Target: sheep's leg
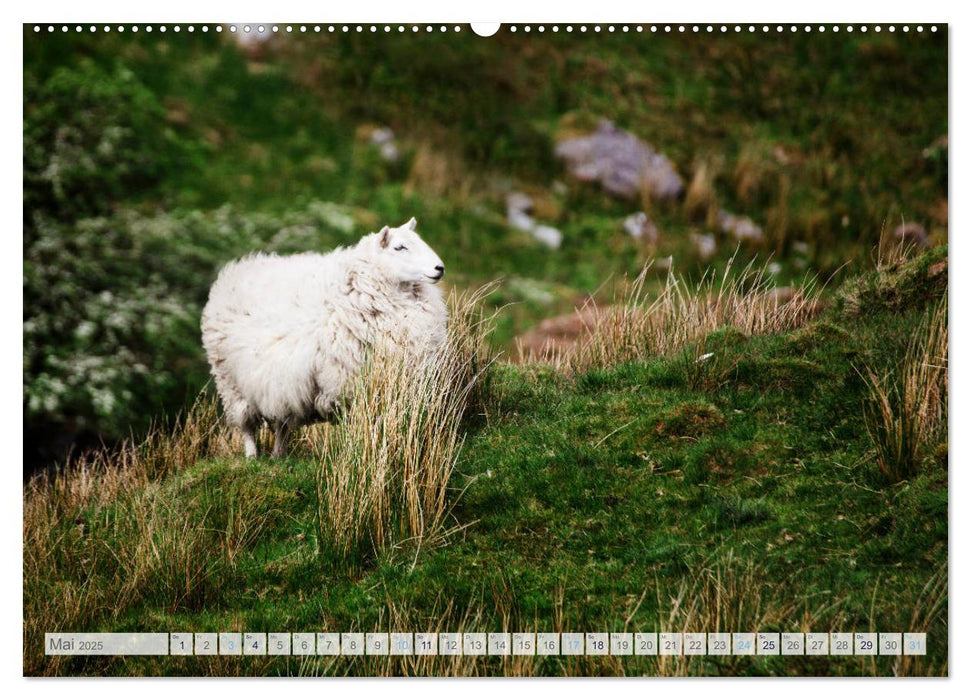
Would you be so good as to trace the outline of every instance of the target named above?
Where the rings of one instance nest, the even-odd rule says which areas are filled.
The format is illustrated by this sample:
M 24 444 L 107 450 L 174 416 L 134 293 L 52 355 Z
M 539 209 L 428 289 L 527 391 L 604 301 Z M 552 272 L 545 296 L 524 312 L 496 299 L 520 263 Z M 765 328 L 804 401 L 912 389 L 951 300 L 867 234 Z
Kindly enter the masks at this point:
M 244 453 L 246 458 L 254 459 L 258 456 L 258 452 L 254 428 L 248 426 L 243 428 L 242 427 L 244 446 Z
M 276 425 L 274 441 L 274 446 L 272 452 L 272 457 L 277 458 L 282 458 L 286 456 L 287 452 L 287 440 L 290 430 L 286 421 L 282 421 Z

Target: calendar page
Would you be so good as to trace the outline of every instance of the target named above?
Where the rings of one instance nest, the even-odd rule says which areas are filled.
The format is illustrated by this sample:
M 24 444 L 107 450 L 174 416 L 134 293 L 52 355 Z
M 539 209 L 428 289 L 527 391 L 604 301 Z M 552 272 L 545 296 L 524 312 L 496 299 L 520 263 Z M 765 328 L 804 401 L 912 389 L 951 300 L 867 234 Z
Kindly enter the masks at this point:
M 23 43 L 23 674 L 27 676 L 634 676 L 948 676 L 948 531 L 949 27 L 947 23 L 651 22 L 647 6 L 626 22 L 327 22 L 323 5 L 303 22 L 88 22 L 29 22 L 16 29 Z

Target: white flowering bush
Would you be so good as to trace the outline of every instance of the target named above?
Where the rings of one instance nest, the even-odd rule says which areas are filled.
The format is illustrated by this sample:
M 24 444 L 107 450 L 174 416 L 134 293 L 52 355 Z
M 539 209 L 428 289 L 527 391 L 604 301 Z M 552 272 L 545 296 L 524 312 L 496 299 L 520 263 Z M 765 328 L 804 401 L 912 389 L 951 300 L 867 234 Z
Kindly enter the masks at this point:
M 36 216 L 34 235 L 24 242 L 24 414 L 28 459 L 33 449 L 36 462 L 62 458 L 65 447 L 115 441 L 141 432 L 162 414 L 173 415 L 204 386 L 209 377 L 199 337 L 199 318 L 211 283 L 220 267 L 230 259 L 254 250 L 289 251 L 323 249 L 351 241 L 358 235 L 352 211 L 334 204 L 315 202 L 300 210 L 283 215 L 239 212 L 227 206 L 216 210 L 146 214 L 125 208 L 110 216 L 90 217 L 70 224 Z

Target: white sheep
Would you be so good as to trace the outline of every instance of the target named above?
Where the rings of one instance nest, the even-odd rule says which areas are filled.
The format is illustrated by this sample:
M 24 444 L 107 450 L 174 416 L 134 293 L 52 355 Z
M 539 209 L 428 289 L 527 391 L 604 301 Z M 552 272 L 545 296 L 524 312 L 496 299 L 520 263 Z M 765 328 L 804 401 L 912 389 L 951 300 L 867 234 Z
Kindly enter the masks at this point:
M 434 286 L 445 275 L 442 260 L 415 232 L 415 218 L 404 225 L 365 236 L 352 248 L 338 248 L 328 254 L 306 253 L 288 256 L 258 253 L 227 264 L 217 277 L 202 315 L 202 339 L 228 423 L 242 430 L 246 457 L 257 456 L 256 432 L 263 421 L 275 429 L 274 457 L 285 456 L 287 435 L 292 428 L 331 417 L 348 382 L 360 368 L 368 350 L 380 341 L 428 357 L 445 342 L 447 311 L 439 288 Z

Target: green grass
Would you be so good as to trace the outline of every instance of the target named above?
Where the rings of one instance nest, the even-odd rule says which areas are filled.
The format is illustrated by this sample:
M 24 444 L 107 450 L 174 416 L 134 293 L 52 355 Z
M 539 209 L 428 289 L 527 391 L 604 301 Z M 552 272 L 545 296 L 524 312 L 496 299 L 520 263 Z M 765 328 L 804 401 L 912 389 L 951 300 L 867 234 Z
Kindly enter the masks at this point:
M 468 417 L 464 446 L 452 477 L 454 530 L 443 547 L 417 550 L 405 543 L 352 570 L 319 553 L 315 524 L 316 463 L 303 452 L 284 461 L 205 458 L 118 499 L 61 522 L 50 538 L 75 545 L 78 557 L 97 555 L 97 547 L 119 548 L 135 536 L 125 505 L 130 498 L 149 499 L 148 511 L 190 524 L 202 556 L 185 555 L 187 576 L 170 562 L 144 579 L 138 593 L 68 625 L 69 631 L 369 631 L 378 630 L 747 631 L 928 631 L 929 655 L 922 659 L 840 657 L 651 659 L 536 659 L 528 662 L 484 658 L 460 672 L 482 674 L 940 675 L 948 671 L 947 599 L 948 471 L 935 445 L 925 445 L 920 470 L 909 480 L 890 485 L 879 475 L 862 416 L 868 389 L 858 366 L 892 367 L 900 359 L 921 317 L 947 290 L 936 281 L 901 304 L 898 294 L 872 299 L 865 315 L 839 304 L 796 331 L 750 338 L 730 329 L 713 332 L 704 345 L 729 354 L 715 381 L 697 382 L 682 355 L 598 368 L 572 378 L 535 365 L 496 365 L 479 415 Z M 25 671 L 32 674 L 409 674 L 447 671 L 403 661 L 191 658 L 44 658 L 37 655 L 40 640 L 25 630 Z M 888 279 L 915 280 L 947 255 L 945 247 L 864 280 L 886 286 Z M 51 569 L 46 586 L 81 587 L 98 583 L 71 580 L 67 564 Z M 25 580 L 27 610 L 44 610 L 45 589 Z M 87 569 L 110 581 L 119 564 L 108 559 Z M 864 283 L 854 279 L 840 294 Z

